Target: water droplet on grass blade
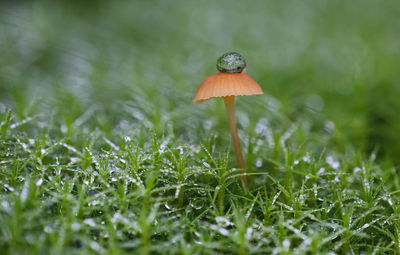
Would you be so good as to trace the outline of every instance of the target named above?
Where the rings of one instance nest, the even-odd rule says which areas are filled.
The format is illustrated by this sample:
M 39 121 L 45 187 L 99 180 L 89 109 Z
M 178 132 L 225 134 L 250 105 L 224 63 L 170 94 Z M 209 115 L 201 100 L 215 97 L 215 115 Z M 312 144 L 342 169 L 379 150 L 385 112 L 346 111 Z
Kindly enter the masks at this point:
M 29 189 L 29 183 L 30 182 L 26 181 L 24 186 L 21 192 L 20 197 L 22 203 L 25 203 L 27 199 L 29 194 L 28 195 Z
M 43 184 L 43 179 L 41 178 L 36 182 L 36 186 L 41 186 L 42 182 Z
M 227 217 L 223 217 L 219 216 L 221 217 L 216 217 L 216 220 L 217 224 L 225 227 L 233 225 L 233 224 Z
M 199 210 L 203 208 L 204 204 L 204 202 L 200 199 L 194 199 L 190 202 L 190 206 L 196 210 Z
M 324 169 L 323 167 L 319 169 L 317 173 L 317 175 L 320 175 L 324 173 L 325 171 L 325 167 Z
M 89 201 L 88 206 L 92 206 L 101 205 L 104 204 L 98 200 L 94 200 L 90 202 Z
M 326 158 L 326 162 L 334 169 L 338 169 L 340 167 L 340 163 L 338 161 L 334 160 L 335 159 L 331 156 L 329 156 Z
M 290 245 L 290 241 L 286 239 L 285 239 L 282 244 L 282 245 L 285 249 L 289 249 Z
M 246 234 L 245 235 L 246 239 L 250 239 L 252 234 L 253 230 L 250 226 L 248 229 L 247 227 Z
M 83 223 L 92 227 L 94 227 L 96 224 L 94 220 L 95 219 L 89 218 L 88 218 L 84 220 Z
M 359 167 L 355 167 L 353 171 L 355 174 L 359 173 L 363 170 Z
M 43 230 L 45 233 L 53 233 L 54 232 L 54 228 L 50 227 L 52 226 L 46 225 Z
M 98 252 L 102 251 L 102 247 L 96 242 L 95 241 L 91 241 L 90 244 L 90 248 Z
M 80 224 L 76 222 L 75 222 L 71 224 L 71 230 L 75 232 L 80 230 Z
M 8 185 L 9 184 L 4 184 L 4 190 L 7 191 L 7 190 L 12 192 L 13 190 L 14 192 L 14 188 Z
M 9 203 L 10 202 L 5 201 L 4 200 L 1 204 L 3 210 L 7 212 L 11 212 L 12 210 L 11 211 L 11 207 Z

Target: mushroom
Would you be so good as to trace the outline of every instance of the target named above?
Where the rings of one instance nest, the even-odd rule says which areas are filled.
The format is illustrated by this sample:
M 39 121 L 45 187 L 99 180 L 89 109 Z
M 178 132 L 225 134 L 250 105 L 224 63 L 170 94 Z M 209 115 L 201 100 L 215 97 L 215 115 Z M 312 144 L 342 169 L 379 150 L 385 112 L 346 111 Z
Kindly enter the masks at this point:
M 234 104 L 235 96 L 246 96 L 264 94 L 258 83 L 245 73 L 246 64 L 244 58 L 239 54 L 235 52 L 230 52 L 222 55 L 217 62 L 217 69 L 221 72 L 210 75 L 201 83 L 196 92 L 193 99 L 193 103 L 199 103 L 209 99 L 223 97 L 227 113 L 238 167 L 242 174 L 246 174 L 246 169 L 244 163 L 239 138 L 237 133 L 236 120 L 234 108 Z M 246 189 L 248 187 L 246 175 L 241 175 L 241 178 Z

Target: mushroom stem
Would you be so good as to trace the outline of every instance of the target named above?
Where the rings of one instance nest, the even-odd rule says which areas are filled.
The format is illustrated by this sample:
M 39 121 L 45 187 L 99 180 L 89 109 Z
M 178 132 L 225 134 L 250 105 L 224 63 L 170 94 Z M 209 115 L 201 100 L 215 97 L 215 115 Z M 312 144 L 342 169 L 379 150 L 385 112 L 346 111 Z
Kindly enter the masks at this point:
M 244 174 L 246 173 L 246 171 L 242 154 L 239 138 L 237 133 L 236 120 L 234 106 L 234 101 L 235 97 L 233 96 L 226 96 L 228 97 L 224 97 L 224 101 L 228 117 L 234 148 L 235 153 L 237 161 L 237 163 L 241 173 Z M 241 179 L 245 188 L 246 191 L 248 187 L 248 185 L 246 175 L 242 175 Z

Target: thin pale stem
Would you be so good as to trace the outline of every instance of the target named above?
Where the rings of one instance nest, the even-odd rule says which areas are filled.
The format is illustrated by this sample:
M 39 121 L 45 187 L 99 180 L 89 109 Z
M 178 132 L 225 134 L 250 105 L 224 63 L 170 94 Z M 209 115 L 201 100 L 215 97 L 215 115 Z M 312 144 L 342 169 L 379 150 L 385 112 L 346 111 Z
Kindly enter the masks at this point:
M 228 97 L 224 97 L 224 101 L 228 117 L 234 148 L 235 153 L 237 161 L 237 163 L 241 173 L 244 174 L 246 173 L 246 171 L 242 154 L 239 138 L 237 132 L 236 121 L 234 105 L 234 101 L 235 97 L 234 96 L 230 96 Z M 245 188 L 247 191 L 248 185 L 246 175 L 244 175 L 242 176 L 241 177 L 242 181 Z

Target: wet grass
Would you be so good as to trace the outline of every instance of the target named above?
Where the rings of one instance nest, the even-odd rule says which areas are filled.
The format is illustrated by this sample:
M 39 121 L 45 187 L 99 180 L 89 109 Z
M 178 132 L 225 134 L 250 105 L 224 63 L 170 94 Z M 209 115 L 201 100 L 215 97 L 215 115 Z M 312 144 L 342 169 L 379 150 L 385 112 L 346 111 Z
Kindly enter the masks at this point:
M 152 1 L 114 4 L 93 0 L 87 7 L 70 2 L 1 4 L 0 21 L 0 254 L 271 254 L 400 254 L 400 178 L 398 174 L 400 132 L 399 73 L 400 67 L 398 2 L 351 1 L 300 3 L 255 1 L 232 4 L 208 1 L 204 3 Z M 215 72 L 215 61 L 220 54 L 234 49 L 246 57 L 249 74 L 258 80 L 266 95 L 237 98 L 238 127 L 248 171 L 250 191 L 244 194 L 239 181 L 240 174 L 236 169 L 223 101 L 215 100 L 196 105 L 190 103 L 197 86 L 208 74 Z

